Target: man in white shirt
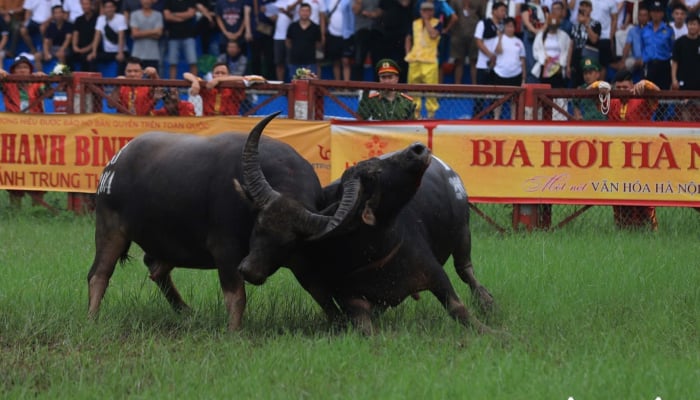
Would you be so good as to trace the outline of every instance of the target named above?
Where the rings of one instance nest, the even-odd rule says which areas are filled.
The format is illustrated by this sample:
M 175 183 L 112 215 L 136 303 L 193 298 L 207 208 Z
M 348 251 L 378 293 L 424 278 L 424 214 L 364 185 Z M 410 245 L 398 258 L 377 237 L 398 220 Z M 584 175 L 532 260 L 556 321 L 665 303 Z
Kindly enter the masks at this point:
M 474 35 L 479 52 L 477 59 L 477 76 L 476 83 L 482 85 L 490 83 L 489 76 L 496 60 L 495 50 L 498 39 L 498 33 L 503 31 L 503 22 L 507 12 L 507 8 L 504 2 L 497 2 L 493 4 L 491 17 L 483 19 L 477 23 Z
M 93 48 L 91 52 L 87 57 L 88 61 L 96 60 L 99 62 L 104 62 L 117 61 L 117 75 L 121 75 L 124 70 L 127 50 L 125 34 L 128 28 L 126 20 L 123 14 L 115 12 L 117 9 L 114 0 L 104 0 L 103 5 L 103 14 L 97 18 L 95 36 L 93 40 Z M 102 41 L 102 45 L 101 52 L 98 52 L 100 41 Z
M 672 7 L 672 14 L 671 12 L 672 21 L 670 24 L 674 32 L 674 40 L 676 40 L 682 36 L 687 35 L 688 31 L 686 22 L 687 14 L 687 8 L 684 4 L 680 2 L 675 2 Z

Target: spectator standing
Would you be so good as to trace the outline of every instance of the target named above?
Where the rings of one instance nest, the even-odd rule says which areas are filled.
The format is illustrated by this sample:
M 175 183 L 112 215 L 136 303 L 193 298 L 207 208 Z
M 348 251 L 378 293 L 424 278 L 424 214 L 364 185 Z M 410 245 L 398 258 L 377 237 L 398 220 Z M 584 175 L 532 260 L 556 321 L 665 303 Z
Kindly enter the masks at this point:
M 152 8 L 154 0 L 141 0 L 142 7 L 132 12 L 130 18 L 131 35 L 133 42 L 132 56 L 141 59 L 143 67 L 148 67 L 159 68 L 161 61 L 161 57 L 159 41 L 163 33 L 164 22 L 162 13 Z
M 612 98 L 610 102 L 610 108 L 608 114 L 608 120 L 623 121 L 646 122 L 650 121 L 658 105 L 658 100 L 654 99 L 628 98 Z M 658 228 L 658 224 L 654 206 L 613 206 L 614 221 L 617 227 L 632 227 L 636 228 L 648 226 L 655 232 Z M 656 91 L 660 90 L 658 86 L 647 80 L 642 80 L 633 85 L 632 74 L 624 69 L 616 73 L 614 85 L 615 90 L 629 91 L 636 96 L 642 95 L 647 91 Z M 595 82 L 589 87 L 598 89 L 602 94 L 606 94 L 607 90 L 599 86 L 600 82 Z
M 687 13 L 688 15 L 687 8 L 681 1 L 677 1 L 672 4 L 672 9 L 671 16 L 672 20 L 671 27 L 674 32 L 674 40 L 676 40 L 689 32 L 688 31 L 686 23 Z
M 155 97 L 158 99 L 162 99 L 163 105 L 160 109 L 152 111 L 152 115 L 157 116 L 195 116 L 194 105 L 188 101 L 181 100 L 179 96 L 179 92 L 177 88 L 171 88 L 166 90 L 164 89 L 159 90 Z
M 413 21 L 411 35 L 406 38 L 407 54 L 405 58 L 408 64 L 407 83 L 412 84 L 439 84 L 438 49 L 442 27 L 440 20 L 434 16 L 434 5 L 432 1 L 424 1 L 420 6 L 420 17 Z M 433 119 L 440 105 L 435 97 L 426 97 L 425 104 L 428 119 Z M 416 105 L 416 119 L 420 119 L 422 104 L 422 98 L 418 97 L 413 100 Z
M 250 76 L 232 75 L 226 63 L 219 62 L 214 65 L 212 73 L 212 79 L 207 82 L 189 73 L 185 73 L 183 77 L 187 81 L 191 83 L 189 91 L 190 96 L 201 96 L 202 106 L 202 115 L 207 116 L 230 115 L 238 115 L 242 104 L 246 97 L 244 91 L 236 88 L 222 88 L 217 86 L 222 82 L 243 82 L 247 85 L 250 80 L 264 81 L 258 76 Z
M 319 25 L 310 20 L 311 10 L 311 6 L 307 3 L 302 3 L 299 7 L 299 20 L 291 23 L 287 31 L 287 36 L 286 43 L 289 54 L 290 70 L 295 71 L 299 68 L 305 68 L 317 74 L 319 74 L 316 56 L 316 50 L 321 48 L 321 31 Z
M 505 3 L 501 2 L 495 2 L 492 7 L 492 14 L 490 18 L 485 18 L 477 23 L 474 36 L 479 51 L 477 59 L 476 70 L 476 84 L 485 85 L 491 83 L 490 77 L 492 69 L 496 59 L 495 49 L 498 38 L 498 34 L 503 28 L 503 22 L 506 15 L 507 8 Z
M 21 36 L 20 29 L 23 25 L 25 12 L 23 7 L 24 3 L 24 0 L 5 0 L 0 3 L 0 8 L 4 21 L 7 25 L 9 30 L 9 44 L 6 50 L 6 57 L 10 58 L 14 57 L 18 40 Z
M 316 52 L 317 61 L 320 61 L 324 59 L 323 49 L 325 48 L 325 43 L 327 32 L 327 18 L 326 18 L 328 10 L 326 7 L 326 0 L 303 0 L 303 2 L 309 4 L 311 8 L 310 20 L 319 26 L 321 33 L 321 47 Z M 296 21 L 300 18 L 299 14 L 300 6 L 297 6 L 295 15 L 293 19 Z
M 537 34 L 545 29 L 547 15 L 539 0 L 529 0 L 522 6 L 521 19 L 522 23 L 523 41 L 525 47 L 526 59 L 527 83 L 535 83 L 539 81 L 538 77 L 535 77 L 529 72 L 534 65 L 534 59 L 532 49 L 534 39 Z
M 23 26 L 20 29 L 20 34 L 29 50 L 35 58 L 35 66 L 37 70 L 41 71 L 41 48 L 45 31 L 51 18 L 51 0 L 24 0 L 25 17 Z
M 354 61 L 351 72 L 351 76 L 352 80 L 363 80 L 363 70 L 365 62 L 369 54 L 370 64 L 373 65 L 382 49 L 383 38 L 383 34 L 380 29 L 380 24 L 383 12 L 379 5 L 379 0 L 353 0 L 352 9 L 355 19 L 354 44 L 355 48 Z
M 352 49 L 352 36 L 354 29 L 354 16 L 351 9 L 352 0 L 329 0 L 325 7 L 329 10 L 326 15 L 327 25 L 325 45 L 324 49 L 325 59 L 332 63 L 333 79 L 340 80 L 349 81 L 351 72 Z
M 673 43 L 673 30 L 664 21 L 664 7 L 660 1 L 654 1 L 650 7 L 650 14 L 651 22 L 642 29 L 642 43 L 645 79 L 656 83 L 661 89 L 668 90 L 671 85 L 671 71 L 670 60 L 672 55 Z
M 445 70 L 451 73 L 455 64 L 449 60 L 450 56 L 450 49 L 451 33 L 454 26 L 459 20 L 454 10 L 446 0 L 418 0 L 419 14 L 420 17 L 420 7 L 422 3 L 428 1 L 433 3 L 434 7 L 434 17 L 440 21 L 442 27 L 440 33 L 440 39 L 438 45 L 438 62 L 439 66 L 438 70 L 439 76 L 438 83 L 443 83 Z
M 571 39 L 563 30 L 559 29 L 559 21 L 554 18 L 550 17 L 547 25 L 547 29 L 537 35 L 533 44 L 533 53 L 536 61 L 532 72 L 534 76 L 539 76 L 541 82 L 550 84 L 552 88 L 562 88 L 566 87 L 565 72 L 567 68 L 567 57 L 571 43 Z
M 17 113 L 36 113 L 43 114 L 43 102 L 39 100 L 42 94 L 45 90 L 45 85 L 41 83 L 14 82 L 12 83 L 0 81 L 0 92 L 2 93 L 6 111 Z M 8 190 L 11 206 L 18 208 L 21 206 L 22 197 L 26 194 L 30 196 L 34 205 L 43 205 L 52 208 L 43 201 L 44 191 Z M 32 62 L 28 56 L 21 55 L 15 58 L 9 69 L 9 73 L 14 76 L 26 77 L 34 74 L 34 68 Z M 0 80 L 8 76 L 8 72 L 0 67 Z
M 216 0 L 216 13 L 217 23 L 222 35 L 219 49 L 223 52 L 228 41 L 233 40 L 240 40 L 244 39 L 248 42 L 252 40 L 251 20 L 251 6 L 247 0 Z
M 122 14 L 116 12 L 116 3 L 112 0 L 104 0 L 103 5 L 104 14 L 99 16 L 96 23 L 91 53 L 87 57 L 87 61 L 108 62 L 116 62 L 118 74 L 124 70 L 127 55 L 126 40 L 126 31 L 128 28 L 127 22 Z
M 361 99 L 358 108 L 358 114 L 364 120 L 409 120 L 414 119 L 416 106 L 412 98 L 406 94 L 389 89 L 383 89 L 372 93 Z M 380 83 L 389 84 L 398 84 L 400 75 L 399 64 L 390 59 L 382 59 L 377 64 L 375 69 Z
M 541 83 L 549 84 L 553 88 L 564 88 L 568 87 L 566 75 L 568 57 L 571 40 L 569 36 L 566 32 L 559 28 L 559 21 L 551 16 L 547 25 L 547 29 L 537 35 L 534 40 L 533 45 L 533 54 L 536 62 L 531 73 L 536 76 L 538 76 Z M 566 119 L 560 111 L 554 109 L 552 117 L 553 120 L 564 120 Z M 566 109 L 567 105 L 566 99 L 556 98 L 555 101 L 561 108 Z
M 251 25 L 253 29 L 253 38 L 250 44 L 251 66 L 251 73 L 261 75 L 271 80 L 275 75 L 274 54 L 274 45 L 273 36 L 275 28 L 275 21 L 276 15 L 271 13 L 274 9 L 275 0 L 253 0 L 253 4 L 251 18 Z M 268 14 L 273 15 L 273 17 L 268 16 Z
M 225 53 L 221 54 L 217 59 L 217 63 L 225 63 L 228 68 L 227 75 L 232 75 L 241 76 L 245 75 L 248 62 L 247 57 L 243 54 L 241 46 L 239 41 L 233 40 L 228 42 Z
M 572 44 L 569 49 L 567 65 L 567 76 L 572 80 L 574 87 L 578 87 L 582 85 L 584 81 L 581 67 L 583 58 L 589 58 L 594 59 L 599 63 L 599 52 L 598 43 L 601 33 L 602 28 L 600 23 L 591 17 L 592 11 L 592 3 L 588 0 L 582 0 L 579 4 L 577 22 L 572 28 L 571 34 Z
M 507 17 L 504 21 L 504 31 L 499 33 L 496 47 L 494 53 L 497 55 L 493 70 L 493 84 L 501 86 L 512 86 L 519 87 L 526 82 L 526 73 L 525 48 L 522 40 L 515 36 L 515 19 L 511 17 Z M 515 103 L 510 101 L 510 115 L 511 119 L 515 119 Z M 498 120 L 501 119 L 501 106 L 494 111 L 494 119 Z
M 198 15 L 195 27 L 196 37 L 199 37 L 201 48 L 203 53 L 208 53 L 212 55 L 218 55 L 220 52 L 220 47 L 218 44 L 219 39 L 217 35 L 219 31 L 214 11 L 216 6 L 216 0 L 196 0 L 196 8 Z M 271 2 L 275 0 L 267 0 Z
M 560 21 L 559 28 L 568 34 L 570 34 L 573 26 L 573 21 L 569 17 L 569 12 L 564 4 L 561 0 L 554 0 L 548 5 L 549 13 L 546 15 L 547 19 L 554 18 Z M 542 0 L 543 8 L 546 2 L 549 2 L 549 0 Z M 571 16 L 571 18 L 576 18 L 575 16 Z
M 700 16 L 697 14 L 691 14 L 687 20 L 688 33 L 677 39 L 674 43 L 671 65 L 672 69 L 672 89 L 677 90 L 692 90 L 696 91 L 700 90 L 700 74 L 696 71 L 700 65 Z M 700 109 L 697 98 L 687 102 L 681 109 L 681 116 L 684 121 L 698 121 Z
M 648 23 L 650 19 L 648 8 L 643 4 L 638 5 L 637 22 L 628 32 L 622 57 L 626 69 L 635 73 L 642 70 L 644 65 L 643 56 L 643 47 L 641 33 L 643 29 Z
M 599 57 L 599 62 L 601 66 L 601 79 L 605 80 L 607 69 L 614 61 L 615 53 L 615 47 L 614 40 L 617 27 L 617 19 L 618 7 L 615 1 L 607 0 L 591 0 L 592 7 L 591 18 L 601 24 L 601 33 L 598 41 Z
M 59 64 L 69 65 L 71 53 L 72 36 L 74 29 L 73 24 L 67 21 L 67 15 L 60 4 L 52 7 L 52 20 L 47 27 L 44 38 L 43 51 L 43 61 L 47 62 L 55 58 Z
M 457 17 L 457 21 L 451 31 L 450 44 L 450 57 L 454 63 L 454 79 L 456 84 L 463 84 L 464 76 L 465 59 L 469 59 L 470 73 L 470 83 L 476 83 L 476 67 L 478 52 L 478 48 L 475 42 L 474 36 L 477 23 L 481 18 L 485 11 L 484 6 L 484 2 L 480 0 L 452 0 L 451 5 L 454 10 Z
M 155 87 L 151 86 L 129 86 L 123 85 L 113 92 L 113 100 L 116 100 L 128 110 L 130 115 L 145 116 L 150 115 L 154 109 L 156 101 L 155 96 Z M 153 79 L 160 79 L 156 69 L 152 67 L 143 68 L 140 58 L 130 57 L 126 62 L 125 75 L 118 78 L 137 79 L 142 79 L 146 78 Z
M 163 15 L 168 34 L 167 45 L 167 60 L 169 64 L 169 79 L 176 79 L 178 65 L 180 60 L 180 54 L 184 55 L 185 60 L 189 67 L 189 72 L 196 75 L 197 73 L 197 57 L 195 35 L 195 22 L 196 4 L 195 0 L 166 0 Z
M 379 30 L 383 32 L 382 45 L 378 55 L 373 58 L 378 59 L 390 59 L 396 63 L 399 67 L 399 82 L 405 83 L 407 80 L 408 65 L 405 60 L 406 52 L 406 36 L 410 33 L 412 24 L 414 17 L 414 11 L 411 0 L 379 0 L 379 7 L 382 11 Z M 352 20 L 352 24 L 349 31 L 354 31 L 354 14 L 350 11 L 349 16 Z M 352 62 L 352 58 L 348 61 Z
M 83 14 L 76 19 L 72 37 L 73 63 L 73 69 L 75 70 L 95 72 L 99 70 L 95 60 L 88 60 L 88 55 L 92 53 L 94 40 L 96 29 L 97 16 L 91 0 L 81 0 L 81 5 L 83 9 Z
M 278 10 L 275 26 L 275 32 L 273 36 L 273 56 L 277 80 L 284 81 L 287 79 L 287 66 L 289 62 L 288 51 L 286 45 L 286 37 L 288 28 L 292 21 L 292 11 L 296 4 L 297 0 L 277 0 L 274 7 Z

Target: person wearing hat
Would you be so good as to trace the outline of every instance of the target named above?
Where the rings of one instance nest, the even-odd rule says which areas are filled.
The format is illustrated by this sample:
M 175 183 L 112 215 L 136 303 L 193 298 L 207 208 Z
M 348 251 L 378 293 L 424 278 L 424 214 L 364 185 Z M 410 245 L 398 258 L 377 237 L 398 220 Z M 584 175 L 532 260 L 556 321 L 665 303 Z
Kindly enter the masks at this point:
M 661 1 L 656 0 L 651 3 L 649 7 L 651 23 L 644 27 L 641 34 L 642 40 L 642 56 L 644 64 L 645 78 L 657 84 L 661 89 L 668 90 L 671 86 L 671 68 L 670 61 L 672 54 L 674 37 L 673 29 L 664 22 L 664 16 L 665 10 Z
M 374 91 L 367 96 L 362 98 L 359 104 L 358 111 L 359 116 L 364 120 L 407 120 L 414 119 L 415 109 L 416 107 L 411 97 L 405 94 L 392 89 L 382 89 L 378 91 Z M 379 82 L 385 84 L 397 84 L 399 80 L 400 69 L 398 64 L 394 60 L 388 59 L 381 59 L 376 66 L 376 72 L 379 78 Z
M 442 28 L 441 21 L 434 16 L 434 2 L 425 0 L 420 6 L 420 17 L 412 21 L 412 28 L 407 39 L 407 47 L 410 42 L 410 49 L 404 58 L 408 65 L 407 84 L 439 84 L 439 76 L 438 50 Z M 432 119 L 439 107 L 439 103 L 435 97 L 427 97 L 425 103 L 427 118 Z M 420 117 L 421 111 L 422 98 L 417 98 L 413 100 L 416 105 L 416 118 Z
M 23 113 L 43 113 L 43 102 L 41 98 L 46 86 L 42 83 L 14 82 L 6 82 L 4 79 L 9 75 L 16 77 L 28 77 L 34 74 L 34 68 L 31 58 L 34 56 L 24 53 L 15 58 L 9 69 L 9 72 L 0 68 L 0 92 L 2 92 L 6 112 Z M 10 203 L 13 207 L 18 208 L 25 193 L 31 197 L 34 205 L 41 205 L 51 208 L 43 199 L 44 191 L 8 190 L 10 197 Z M 45 75 L 39 72 L 35 75 Z
M 6 112 L 18 112 L 43 113 L 43 102 L 34 100 L 38 100 L 45 89 L 44 83 L 8 82 L 3 82 L 0 86 L 0 90 L 3 94 Z M 8 72 L 0 68 L 0 78 L 4 78 L 9 75 L 16 76 L 23 76 L 27 77 L 34 74 L 33 56 L 26 53 L 22 53 L 13 60 Z M 35 75 L 44 75 L 39 72 Z
M 591 121 L 600 120 L 607 120 L 607 116 L 598 110 L 598 99 L 580 98 L 573 99 L 573 103 L 574 118 L 577 120 L 587 120 Z M 583 74 L 583 83 L 578 87 L 582 89 L 588 89 L 592 84 L 600 79 L 600 71 L 601 67 L 597 59 L 589 57 L 585 57 L 580 64 L 580 68 Z

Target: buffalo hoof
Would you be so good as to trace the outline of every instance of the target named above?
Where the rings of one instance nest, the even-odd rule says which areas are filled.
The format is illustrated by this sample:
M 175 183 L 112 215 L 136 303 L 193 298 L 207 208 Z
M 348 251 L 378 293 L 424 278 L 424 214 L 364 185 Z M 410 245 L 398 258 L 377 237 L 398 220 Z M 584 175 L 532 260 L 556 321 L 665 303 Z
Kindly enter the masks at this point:
M 483 286 L 479 286 L 474 292 L 474 297 L 476 298 L 477 304 L 481 312 L 486 315 L 493 313 L 495 308 L 495 301 L 493 297 L 487 289 Z

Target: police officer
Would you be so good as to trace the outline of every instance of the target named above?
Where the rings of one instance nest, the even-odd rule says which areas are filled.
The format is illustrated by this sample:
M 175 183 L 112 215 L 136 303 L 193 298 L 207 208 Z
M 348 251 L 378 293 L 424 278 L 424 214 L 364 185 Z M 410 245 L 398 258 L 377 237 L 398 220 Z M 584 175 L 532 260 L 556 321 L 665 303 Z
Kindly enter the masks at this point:
M 379 91 L 374 91 L 368 96 L 361 99 L 358 109 L 358 113 L 363 120 L 401 120 L 414 119 L 415 104 L 410 96 L 393 90 L 383 89 Z M 397 84 L 399 80 L 399 75 L 400 71 L 399 66 L 396 62 L 390 59 L 381 59 L 376 66 L 376 70 L 380 83 L 393 84 Z

